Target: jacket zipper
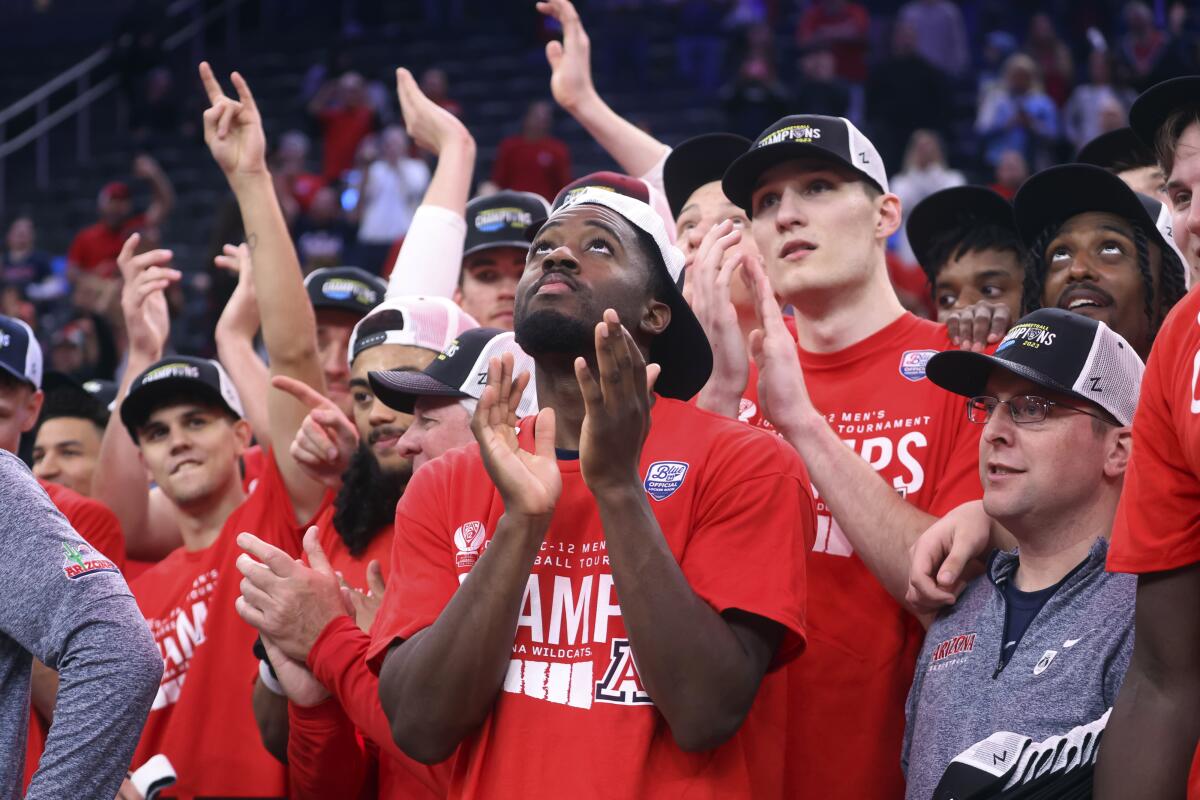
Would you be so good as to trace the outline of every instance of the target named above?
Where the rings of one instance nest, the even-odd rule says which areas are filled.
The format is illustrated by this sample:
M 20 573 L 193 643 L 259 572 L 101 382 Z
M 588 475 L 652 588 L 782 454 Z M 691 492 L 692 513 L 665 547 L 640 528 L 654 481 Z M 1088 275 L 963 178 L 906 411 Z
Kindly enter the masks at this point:
M 1001 588 L 993 582 L 993 587 L 1000 595 L 1004 610 L 1000 641 L 1000 651 L 996 667 L 992 676 L 993 681 L 997 679 L 1008 663 L 1004 659 L 1004 651 L 1006 643 L 1007 633 L 1007 625 L 1009 613 L 1009 605 Z

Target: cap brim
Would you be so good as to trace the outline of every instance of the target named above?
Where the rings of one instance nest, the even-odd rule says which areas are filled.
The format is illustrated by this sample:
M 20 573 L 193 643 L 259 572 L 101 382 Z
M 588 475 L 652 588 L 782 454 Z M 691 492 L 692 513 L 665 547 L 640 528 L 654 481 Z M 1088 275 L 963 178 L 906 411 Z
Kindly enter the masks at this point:
M 82 383 L 69 375 L 65 373 L 54 370 L 50 370 L 43 375 L 42 388 L 47 393 L 54 391 L 68 389 L 91 395 L 84 387 Z
M 1118 177 L 1099 167 L 1086 164 L 1068 164 L 1048 168 L 1029 178 L 1018 190 L 1013 200 L 1014 214 L 1019 234 L 1026 247 L 1031 247 L 1045 229 L 1082 213 L 1097 212 L 1111 213 L 1137 224 L 1150 236 L 1156 231 L 1155 220 L 1151 219 L 1134 191 Z
M 221 407 L 237 418 L 241 418 L 240 414 L 228 404 L 218 389 L 201 380 L 183 377 L 159 379 L 146 386 L 141 386 L 130 392 L 120 404 L 120 418 L 132 437 L 137 440 L 136 430 L 144 425 L 152 412 L 163 398 L 173 396 L 189 396 L 200 402 Z
M 663 167 L 663 184 L 668 204 L 673 215 L 678 218 L 686 202 L 697 189 L 709 183 L 722 180 L 728 167 L 749 150 L 752 144 L 751 140 L 739 135 L 728 133 L 713 133 L 693 137 L 678 145 L 667 157 Z
M 406 414 L 413 414 L 417 397 L 426 396 L 462 399 L 471 396 L 457 388 L 448 385 L 423 372 L 406 370 L 382 370 L 368 372 L 368 379 L 373 392 L 388 407 Z
M 948 188 L 934 193 L 917 203 L 910 214 L 906 226 L 907 237 L 918 262 L 927 273 L 937 266 L 929 263 L 931 247 L 937 236 L 953 226 L 957 220 L 972 219 L 977 222 L 992 223 L 1016 232 L 1012 206 L 1000 195 L 987 187 L 966 185 Z
M 654 388 L 658 394 L 685 401 L 690 400 L 704 387 L 712 373 L 713 361 L 711 347 L 702 327 L 676 285 L 671 280 L 664 299 L 671 310 L 671 321 L 666 329 L 652 340 L 649 350 L 649 361 L 660 365 L 661 371 Z
M 476 245 L 463 251 L 463 258 L 485 250 L 508 247 L 514 248 L 527 251 L 532 237 L 528 232 L 535 231 L 540 225 L 537 219 L 526 230 L 529 240 L 510 240 L 482 243 Z
M 0 369 L 22 382 L 27 384 L 36 390 L 38 388 L 30 378 L 21 372 L 2 362 L 0 362 Z
M 883 191 L 875 180 L 857 168 L 848 160 L 816 144 L 792 141 L 779 143 L 753 149 L 738 157 L 727 169 L 722 180 L 722 189 L 729 200 L 752 216 L 752 201 L 753 193 L 762 174 L 778 164 L 808 158 L 824 160 L 846 168 Z
M 1200 105 L 1200 76 L 1184 76 L 1159 83 L 1142 93 L 1134 102 L 1129 113 L 1130 126 L 1145 145 L 1153 150 L 1156 136 L 1159 129 L 1174 110 L 1184 105 Z
M 1056 392 L 1074 397 L 1089 403 L 1094 402 L 1044 374 L 1027 366 L 990 355 L 967 351 L 951 350 L 935 354 L 926 364 L 926 377 L 935 384 L 949 391 L 968 398 L 982 395 L 993 370 L 999 368 Z
M 1152 151 L 1131 128 L 1125 127 L 1101 134 L 1084 145 L 1080 150 L 1076 158 L 1077 163 L 1089 164 L 1111 170 L 1117 163 L 1144 166 L 1151 166 L 1156 163 Z

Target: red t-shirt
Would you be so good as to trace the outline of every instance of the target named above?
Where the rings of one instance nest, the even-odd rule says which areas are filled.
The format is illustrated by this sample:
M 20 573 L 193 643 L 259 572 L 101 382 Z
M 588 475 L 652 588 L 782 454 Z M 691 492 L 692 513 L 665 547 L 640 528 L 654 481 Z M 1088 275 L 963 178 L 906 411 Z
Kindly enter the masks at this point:
M 1140 574 L 1173 570 L 1200 562 L 1200 350 L 1200 292 L 1192 291 L 1171 310 L 1157 335 L 1147 363 L 1133 425 L 1133 456 L 1127 468 L 1106 563 L 1110 571 Z M 1189 782 L 1188 800 L 1200 800 L 1200 760 L 1194 761 Z
M 87 272 L 93 272 L 102 277 L 114 277 L 118 274 L 116 260 L 126 239 L 134 232 L 145 225 L 146 219 L 145 214 L 138 214 L 126 221 L 116 230 L 99 221 L 79 231 L 73 239 L 67 254 L 68 262 Z
M 905 703 L 925 629 L 893 599 L 862 562 L 818 496 L 817 543 L 809 562 L 809 643 L 807 653 L 788 669 L 791 715 L 787 784 L 789 797 L 903 798 L 905 787 L 900 765 Z M 906 314 L 866 339 L 836 353 L 798 352 L 810 398 L 846 444 L 872 464 L 881 477 L 916 507 L 939 516 L 962 503 L 983 496 L 977 470 L 979 427 L 967 422 L 962 399 L 925 379 L 925 364 L 935 352 L 952 348 L 944 326 Z M 757 407 L 757 385 L 753 374 L 739 415 L 745 421 L 770 429 Z
M 582 479 L 579 460 L 559 460 L 564 488 L 528 582 L 507 673 L 489 716 L 453 755 L 449 797 L 634 797 L 745 798 L 759 796 L 753 769 L 767 767 L 753 745 L 761 728 L 752 709 L 741 731 L 725 744 L 703 754 L 682 752 L 640 682 L 614 590 L 605 537 L 594 498 Z M 651 429 L 643 447 L 640 470 L 662 535 L 694 592 L 719 612 L 737 608 L 777 622 L 787 631 L 772 668 L 788 663 L 804 647 L 806 578 L 803 549 L 812 537 L 813 514 L 807 476 L 794 452 L 779 440 L 674 400 L 659 397 L 653 408 Z M 389 646 L 433 624 L 487 545 L 504 508 L 474 445 L 444 455 L 416 472 L 398 506 L 391 583 L 372 632 L 368 661 L 377 671 Z M 532 450 L 534 417 L 520 422 L 520 446 Z
M 296 556 L 300 550 L 300 539 L 307 526 L 296 524 L 276 511 L 291 504 L 274 458 L 266 457 L 260 481 L 248 498 L 229 515 L 215 543 L 200 552 L 178 548 L 132 584 L 132 589 L 164 659 L 164 675 L 133 759 L 135 768 L 157 753 L 166 754 L 177 772 L 178 782 L 165 793 L 169 797 L 253 796 L 276 797 L 286 795 L 286 769 L 263 748 L 252 710 L 252 690 L 258 666 L 252 648 L 258 633 L 238 617 L 234 605 L 242 576 L 233 563 L 241 552 L 235 542 L 237 534 L 246 530 Z
M 38 479 L 38 483 L 46 492 L 50 499 L 71 525 L 90 545 L 124 571 L 126 566 L 125 547 L 122 529 L 114 513 L 100 501 L 81 495 L 67 487 Z M 30 730 L 27 739 L 25 783 L 26 787 L 36 770 L 48 732 L 31 705 Z
M 336 180 L 346 171 L 353 167 L 355 154 L 360 143 L 371 131 L 374 125 L 374 113 L 369 106 L 326 109 L 318 115 L 324 139 L 323 164 L 323 175 L 326 180 Z
M 502 140 L 497 151 L 492 172 L 492 180 L 501 189 L 532 192 L 551 200 L 570 180 L 570 161 L 567 146 L 560 140 L 551 136 L 533 140 L 517 135 Z

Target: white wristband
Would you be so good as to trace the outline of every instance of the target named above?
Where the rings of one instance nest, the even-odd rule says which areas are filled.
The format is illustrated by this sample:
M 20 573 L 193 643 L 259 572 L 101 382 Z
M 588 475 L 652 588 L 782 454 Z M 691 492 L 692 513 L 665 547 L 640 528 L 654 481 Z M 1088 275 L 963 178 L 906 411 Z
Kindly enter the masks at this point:
M 276 695 L 286 697 L 286 692 L 272 673 L 270 665 L 267 660 L 260 660 L 259 665 L 259 677 L 267 689 Z

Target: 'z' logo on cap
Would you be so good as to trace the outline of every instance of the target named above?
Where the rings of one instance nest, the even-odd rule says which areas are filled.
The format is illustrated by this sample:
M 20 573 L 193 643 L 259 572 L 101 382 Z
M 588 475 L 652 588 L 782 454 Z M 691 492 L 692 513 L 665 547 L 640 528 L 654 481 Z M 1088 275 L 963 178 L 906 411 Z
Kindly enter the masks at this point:
M 1091 383 L 1091 391 L 1099 393 L 1103 393 L 1103 389 L 1100 386 L 1100 382 L 1103 376 L 1093 376 L 1088 379 Z

